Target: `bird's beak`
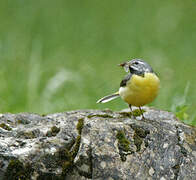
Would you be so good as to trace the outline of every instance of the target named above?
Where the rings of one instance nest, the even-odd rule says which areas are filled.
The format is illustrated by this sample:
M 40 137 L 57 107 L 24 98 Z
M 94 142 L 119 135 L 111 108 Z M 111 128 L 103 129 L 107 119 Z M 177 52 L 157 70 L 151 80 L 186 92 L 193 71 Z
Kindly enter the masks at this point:
M 118 65 L 122 67 L 123 67 L 126 72 L 129 72 L 129 63 L 125 62 Z

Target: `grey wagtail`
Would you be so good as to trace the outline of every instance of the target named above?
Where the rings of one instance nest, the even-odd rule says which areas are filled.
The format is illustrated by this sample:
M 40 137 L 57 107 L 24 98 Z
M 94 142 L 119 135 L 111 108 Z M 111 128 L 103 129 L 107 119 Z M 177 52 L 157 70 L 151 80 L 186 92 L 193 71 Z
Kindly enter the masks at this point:
M 132 106 L 140 107 L 138 108 L 140 109 L 143 119 L 144 117 L 141 108 L 141 106 L 143 106 L 153 101 L 156 97 L 158 93 L 160 84 L 160 81 L 158 77 L 154 72 L 152 68 L 149 64 L 144 61 L 140 59 L 134 59 L 121 64 L 120 65 L 126 70 L 124 71 L 129 72 L 124 78 L 121 82 L 120 85 L 119 91 L 113 94 L 104 97 L 98 100 L 97 103 L 105 103 L 110 101 L 118 97 L 121 97 L 129 106 L 132 113 Z

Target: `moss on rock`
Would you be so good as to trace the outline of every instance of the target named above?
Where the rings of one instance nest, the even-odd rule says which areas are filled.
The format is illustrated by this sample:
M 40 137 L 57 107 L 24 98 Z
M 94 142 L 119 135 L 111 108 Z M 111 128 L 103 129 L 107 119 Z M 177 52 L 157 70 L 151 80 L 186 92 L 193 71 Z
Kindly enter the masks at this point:
M 71 153 L 70 153 L 69 149 L 63 148 L 61 148 L 57 153 L 58 161 L 59 159 L 59 164 L 60 164 L 62 168 L 62 172 L 61 177 L 63 177 L 61 178 L 66 177 L 67 173 L 72 171 L 73 165 L 74 163 L 73 162 L 74 160 Z
M 137 149 L 136 152 L 137 150 L 137 152 L 141 150 L 141 147 L 143 140 L 140 136 L 135 133 L 134 132 L 133 140 L 134 138 L 134 143 Z
M 130 147 L 130 141 L 127 139 L 123 130 L 119 130 L 116 135 L 116 137 L 118 140 L 118 147 L 120 156 L 122 161 L 126 161 L 126 155 L 132 153 L 132 151 Z
M 141 115 L 146 111 L 142 109 L 140 112 L 140 109 L 135 109 L 132 113 L 133 116 L 136 117 Z
M 5 123 L 1 123 L 0 126 L 2 128 L 6 130 L 11 131 L 13 129 L 11 128 L 7 125 Z
M 77 120 L 79 121 L 78 122 L 76 128 L 78 132 L 78 134 L 82 135 L 81 134 L 84 123 L 84 119 L 82 118 Z
M 141 127 L 135 126 L 132 125 L 131 128 L 134 129 L 134 134 L 133 138 L 135 146 L 136 146 L 137 150 L 136 150 L 137 152 L 141 150 L 141 146 L 143 142 L 143 140 L 147 135 L 148 134 L 151 132 L 148 130 L 142 129 Z
M 120 146 L 124 151 L 128 152 L 130 149 L 129 144 L 130 146 L 130 141 L 127 139 L 123 130 L 119 130 L 116 135 L 116 137 L 118 140 L 118 142 Z
M 114 117 L 108 114 L 91 114 L 87 116 L 88 118 L 97 117 L 108 118 L 112 118 Z
M 52 126 L 50 130 L 48 132 L 47 130 L 46 136 L 51 137 L 51 136 L 55 136 L 60 132 L 60 128 L 59 128 L 56 126 Z
M 79 150 L 80 145 L 81 141 L 81 135 L 84 124 L 84 120 L 85 119 L 81 118 L 79 119 L 78 120 L 78 124 L 77 122 L 76 128 L 78 132 L 78 135 L 75 141 L 75 142 L 71 148 L 72 149 L 63 149 L 59 152 L 60 158 L 62 160 L 61 162 L 62 170 L 61 179 L 66 178 L 67 174 L 71 172 L 72 172 L 74 165 L 74 160 Z
M 23 165 L 24 164 L 17 159 L 10 161 L 5 173 L 4 180 L 28 180 L 30 179 L 33 172 L 33 170 L 31 166 L 29 164 Z
M 32 139 L 36 138 L 36 136 L 34 132 L 32 131 L 21 131 L 17 133 L 17 137 L 20 138 L 28 139 Z

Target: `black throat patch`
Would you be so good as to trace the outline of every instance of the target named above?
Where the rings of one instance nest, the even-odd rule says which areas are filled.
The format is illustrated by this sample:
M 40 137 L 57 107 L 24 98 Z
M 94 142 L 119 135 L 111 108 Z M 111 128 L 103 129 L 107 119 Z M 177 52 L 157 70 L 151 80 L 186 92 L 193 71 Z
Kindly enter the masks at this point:
M 136 74 L 136 75 L 144 77 L 144 75 L 145 71 L 140 71 L 133 69 L 130 67 L 129 68 L 131 74 Z

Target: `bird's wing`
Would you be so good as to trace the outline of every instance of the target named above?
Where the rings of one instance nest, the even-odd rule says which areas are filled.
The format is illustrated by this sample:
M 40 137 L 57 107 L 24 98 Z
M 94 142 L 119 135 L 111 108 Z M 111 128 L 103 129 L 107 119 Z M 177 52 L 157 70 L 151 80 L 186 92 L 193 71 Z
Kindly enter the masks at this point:
M 126 86 L 127 82 L 131 79 L 132 75 L 130 72 L 129 74 L 127 74 L 121 82 L 120 85 L 120 87 L 122 87 Z

